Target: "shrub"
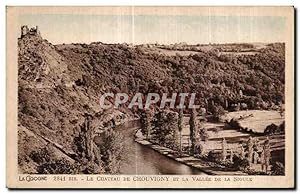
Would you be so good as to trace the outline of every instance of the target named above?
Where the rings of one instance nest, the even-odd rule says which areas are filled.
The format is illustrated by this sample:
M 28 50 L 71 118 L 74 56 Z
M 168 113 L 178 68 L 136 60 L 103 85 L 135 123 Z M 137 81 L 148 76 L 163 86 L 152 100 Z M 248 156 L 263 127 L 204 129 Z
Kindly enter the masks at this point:
M 233 167 L 237 169 L 243 170 L 247 169 L 250 165 L 248 160 L 245 158 L 241 158 L 240 156 L 234 155 L 233 158 Z
M 76 170 L 75 166 L 73 165 L 68 161 L 64 159 L 59 159 L 61 160 L 56 160 L 47 162 L 42 164 L 37 167 L 38 174 L 74 174 Z
M 279 162 L 275 162 L 272 166 L 271 168 L 272 174 L 273 175 L 284 175 L 285 173 L 285 168 L 283 164 L 284 163 Z
M 48 162 L 50 161 L 50 157 L 47 149 L 44 147 L 45 148 L 40 148 L 42 149 L 32 151 L 29 156 L 33 161 L 39 164 L 46 163 L 44 162 Z
M 207 160 L 214 162 L 216 162 L 220 161 L 222 156 L 221 152 L 209 151 L 207 158 Z
M 227 120 L 226 123 L 225 128 L 230 129 L 240 129 L 241 128 L 239 122 L 235 119 L 232 118 L 229 122 Z
M 203 147 L 200 143 L 196 143 L 194 151 L 194 155 L 200 155 L 200 157 L 203 153 Z

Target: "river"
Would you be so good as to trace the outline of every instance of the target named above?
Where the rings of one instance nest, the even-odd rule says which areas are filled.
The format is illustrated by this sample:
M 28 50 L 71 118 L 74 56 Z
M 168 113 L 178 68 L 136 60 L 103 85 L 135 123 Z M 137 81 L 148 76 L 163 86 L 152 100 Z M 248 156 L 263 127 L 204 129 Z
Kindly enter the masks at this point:
M 121 174 L 133 175 L 161 175 L 159 174 L 168 175 L 204 175 L 204 173 L 199 170 L 175 161 L 147 147 L 139 144 L 134 141 L 134 134 L 138 126 L 137 121 L 131 121 L 125 124 L 120 125 L 115 129 L 119 131 L 125 136 L 125 143 L 127 150 L 125 160 L 127 161 L 122 162 L 121 170 Z

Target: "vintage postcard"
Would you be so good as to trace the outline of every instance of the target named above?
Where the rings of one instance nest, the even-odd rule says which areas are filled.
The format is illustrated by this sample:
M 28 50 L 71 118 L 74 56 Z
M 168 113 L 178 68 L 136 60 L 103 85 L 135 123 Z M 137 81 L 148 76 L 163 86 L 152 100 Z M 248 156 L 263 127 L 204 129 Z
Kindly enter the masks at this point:
M 138 7 L 23 7 L 7 6 L 7 184 L 8 188 L 157 188 L 295 188 L 294 73 L 294 7 Z

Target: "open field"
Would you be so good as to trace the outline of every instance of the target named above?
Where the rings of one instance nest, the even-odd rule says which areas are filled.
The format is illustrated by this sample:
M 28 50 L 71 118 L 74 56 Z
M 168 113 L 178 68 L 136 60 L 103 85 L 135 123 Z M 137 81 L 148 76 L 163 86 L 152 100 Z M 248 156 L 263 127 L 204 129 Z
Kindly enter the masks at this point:
M 274 111 L 254 110 L 246 110 L 244 111 L 230 112 L 223 116 L 222 119 L 224 121 L 229 121 L 232 119 L 237 119 L 239 123 L 242 128 L 248 129 L 252 129 L 253 132 L 263 133 L 267 126 L 271 124 L 274 124 L 278 126 L 284 121 L 284 116 L 281 116 L 279 112 L 278 111 Z
M 225 137 L 227 144 L 227 149 L 238 150 L 241 146 L 247 142 L 250 136 L 254 137 L 258 141 L 259 151 L 260 153 L 264 142 L 267 138 L 271 141 L 270 142 L 271 151 L 280 150 L 284 150 L 285 146 L 285 135 L 281 134 L 268 136 L 260 135 L 256 135 L 234 129 L 224 129 L 224 123 L 217 123 L 205 122 L 200 125 L 208 130 L 207 131 L 209 137 L 205 144 L 205 149 L 207 152 L 211 150 L 221 151 L 222 147 L 222 141 Z M 240 121 L 243 126 L 251 126 L 251 128 L 258 132 L 263 132 L 267 125 L 274 123 L 276 125 L 280 125 L 284 120 L 278 111 L 251 110 L 244 111 L 230 112 L 223 116 L 222 119 L 224 121 L 229 120 L 233 118 L 238 119 L 242 117 L 246 117 L 246 119 Z M 184 146 L 189 146 L 189 130 L 188 117 L 184 117 L 184 126 L 182 134 L 184 136 L 182 141 Z M 248 115 L 254 115 L 248 118 Z

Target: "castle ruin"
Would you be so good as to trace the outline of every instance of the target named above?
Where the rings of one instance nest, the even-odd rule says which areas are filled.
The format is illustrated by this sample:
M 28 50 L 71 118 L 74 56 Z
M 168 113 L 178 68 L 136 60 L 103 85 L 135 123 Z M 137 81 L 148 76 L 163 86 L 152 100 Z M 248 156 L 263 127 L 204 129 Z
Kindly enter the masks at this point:
M 29 29 L 27 25 L 23 25 L 22 27 L 21 25 L 21 38 L 22 38 L 26 35 L 28 34 L 32 35 L 36 35 L 40 36 L 40 32 L 38 28 L 38 26 L 34 27 L 33 27 Z

